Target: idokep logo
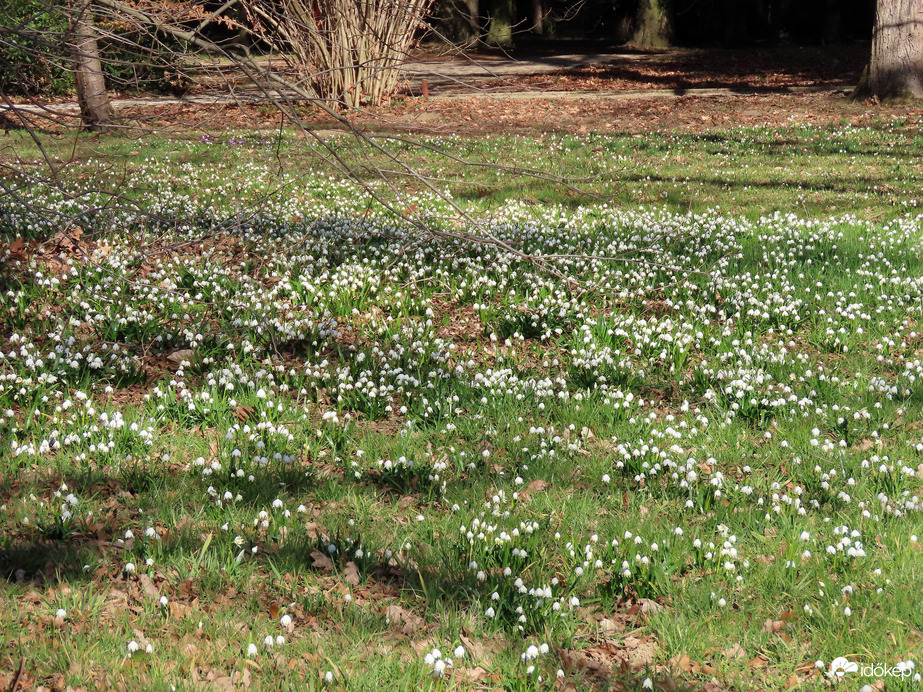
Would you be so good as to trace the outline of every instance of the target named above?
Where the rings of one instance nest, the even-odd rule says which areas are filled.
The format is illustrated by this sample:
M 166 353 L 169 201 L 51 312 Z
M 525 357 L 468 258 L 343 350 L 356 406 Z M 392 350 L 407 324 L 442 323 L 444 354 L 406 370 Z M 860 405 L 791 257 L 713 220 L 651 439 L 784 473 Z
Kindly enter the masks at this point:
M 859 667 L 857 663 L 848 660 L 844 657 L 837 657 L 831 662 L 829 670 L 831 677 L 839 678 L 842 677 L 848 673 L 855 673 L 859 671 Z
M 842 678 L 846 675 L 857 673 L 866 678 L 898 677 L 902 679 L 911 678 L 918 681 L 919 675 L 914 677 L 915 663 L 911 660 L 900 662 L 892 666 L 882 664 L 862 666 L 843 657 L 837 657 L 831 663 L 827 674 L 830 678 L 837 679 Z

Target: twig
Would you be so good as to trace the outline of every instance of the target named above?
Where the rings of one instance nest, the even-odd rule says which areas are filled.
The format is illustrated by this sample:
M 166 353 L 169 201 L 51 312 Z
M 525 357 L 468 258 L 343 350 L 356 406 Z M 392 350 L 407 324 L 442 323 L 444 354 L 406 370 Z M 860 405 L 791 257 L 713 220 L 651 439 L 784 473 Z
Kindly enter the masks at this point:
M 10 685 L 7 692 L 15 692 L 19 685 L 24 672 L 26 662 L 26 658 L 22 657 L 17 671 L 14 676 Z

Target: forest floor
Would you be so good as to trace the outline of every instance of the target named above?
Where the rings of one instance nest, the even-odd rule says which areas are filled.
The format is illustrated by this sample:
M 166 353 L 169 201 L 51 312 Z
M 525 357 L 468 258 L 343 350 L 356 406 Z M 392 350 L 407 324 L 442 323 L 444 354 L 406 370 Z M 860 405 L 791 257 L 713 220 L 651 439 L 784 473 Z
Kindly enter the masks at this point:
M 867 43 L 820 47 L 779 46 L 756 49 L 677 49 L 655 52 L 588 50 L 546 54 L 534 51 L 518 53 L 487 52 L 451 55 L 422 50 L 406 67 L 407 77 L 398 94 L 387 105 L 345 113 L 352 126 L 366 131 L 472 135 L 487 134 L 587 133 L 704 132 L 724 127 L 806 124 L 866 125 L 882 119 L 919 117 L 923 110 L 918 104 L 881 104 L 851 100 L 850 92 L 859 79 L 868 55 Z M 128 129 L 213 131 L 226 128 L 275 129 L 280 125 L 278 111 L 238 88 L 233 75 L 226 75 L 201 81 L 183 98 L 114 94 L 113 107 Z M 316 130 L 343 129 L 343 123 L 308 107 L 301 112 L 304 125 Z M 41 105 L 60 115 L 62 121 L 77 117 L 76 103 L 56 102 Z

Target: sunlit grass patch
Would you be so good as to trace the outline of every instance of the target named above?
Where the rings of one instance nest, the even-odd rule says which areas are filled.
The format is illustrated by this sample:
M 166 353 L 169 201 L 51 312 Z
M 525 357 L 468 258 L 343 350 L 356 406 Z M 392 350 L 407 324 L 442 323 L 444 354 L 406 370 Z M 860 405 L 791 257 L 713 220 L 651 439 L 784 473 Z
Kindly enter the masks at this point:
M 918 580 L 923 486 L 921 220 L 877 203 L 837 216 L 758 212 L 769 195 L 740 210 L 691 213 L 597 202 L 557 204 L 455 196 L 483 225 L 468 227 L 442 199 L 417 195 L 418 217 L 472 232 L 483 230 L 551 263 L 552 273 L 499 246 L 427 235 L 338 179 L 286 177 L 240 147 L 219 140 L 186 142 L 185 150 L 222 166 L 153 158 L 129 174 L 150 193 L 133 208 L 97 206 L 101 199 L 34 190 L 34 198 L 80 217 L 80 234 L 44 224 L 25 207 L 3 207 L 5 228 L 24 238 L 6 256 L 0 335 L 0 594 L 11 615 L 0 623 L 0 674 L 11 679 L 24 655 L 27 684 L 149 688 L 203 684 L 362 689 L 585 688 L 666 689 L 716 680 L 723 688 L 820 687 L 840 655 L 861 665 L 902 665 L 911 689 L 923 639 Z M 778 155 L 835 157 L 837 145 L 857 157 L 904 134 L 882 130 L 840 133 L 840 144 L 812 128 L 790 132 L 791 147 L 758 130 L 745 140 L 653 138 L 634 153 L 615 140 L 589 139 L 621 157 L 655 153 Z M 578 158 L 588 142 L 560 137 L 559 155 Z M 458 142 L 485 156 L 507 142 Z M 526 159 L 538 144 L 517 140 L 513 148 Z M 897 177 L 913 195 L 913 177 Z

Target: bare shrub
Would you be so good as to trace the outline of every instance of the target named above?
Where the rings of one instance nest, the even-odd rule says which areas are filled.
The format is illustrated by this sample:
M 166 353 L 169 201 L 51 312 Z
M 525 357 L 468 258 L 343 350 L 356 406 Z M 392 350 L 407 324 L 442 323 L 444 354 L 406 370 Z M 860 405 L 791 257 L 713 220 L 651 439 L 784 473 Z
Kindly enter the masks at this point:
M 431 0 L 281 0 L 275 7 L 256 0 L 250 0 L 247 7 L 257 33 L 270 42 L 277 36 L 283 40 L 294 57 L 294 65 L 303 81 L 319 99 L 353 108 L 366 104 L 377 105 L 395 91 L 399 74 L 397 69 L 405 59 Z

